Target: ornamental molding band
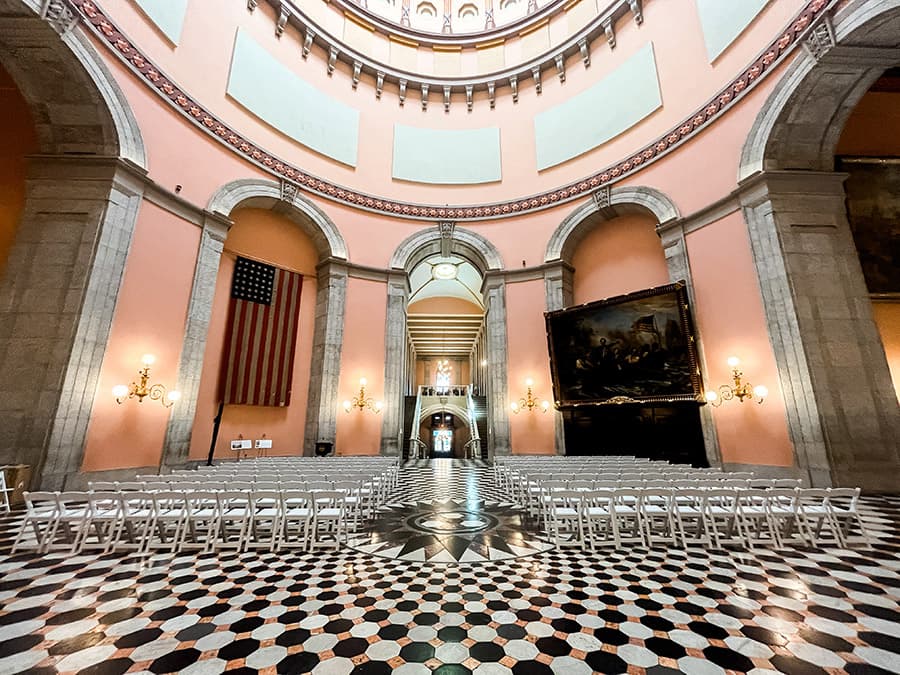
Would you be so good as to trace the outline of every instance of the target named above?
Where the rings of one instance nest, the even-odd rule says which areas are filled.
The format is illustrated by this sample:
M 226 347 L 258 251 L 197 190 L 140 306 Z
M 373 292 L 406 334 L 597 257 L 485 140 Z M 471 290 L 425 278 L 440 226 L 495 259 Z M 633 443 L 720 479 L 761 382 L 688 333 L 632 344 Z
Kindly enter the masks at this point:
M 242 157 L 273 175 L 278 180 L 287 179 L 308 192 L 336 202 L 363 210 L 412 220 L 432 220 L 477 221 L 503 218 L 550 208 L 585 196 L 602 186 L 618 182 L 679 147 L 721 116 L 769 74 L 804 41 L 815 22 L 835 5 L 838 0 L 811 0 L 789 23 L 785 30 L 728 84 L 691 115 L 666 133 L 629 156 L 587 177 L 535 195 L 495 203 L 449 206 L 410 203 L 359 192 L 310 174 L 269 153 L 221 121 L 174 83 L 132 42 L 124 35 L 94 0 L 70 0 L 95 35 L 148 86 L 192 123 Z
M 40 12 L 40 17 L 48 22 L 59 35 L 64 36 L 77 24 L 79 17 L 77 13 L 71 8 L 66 0 L 43 0 Z

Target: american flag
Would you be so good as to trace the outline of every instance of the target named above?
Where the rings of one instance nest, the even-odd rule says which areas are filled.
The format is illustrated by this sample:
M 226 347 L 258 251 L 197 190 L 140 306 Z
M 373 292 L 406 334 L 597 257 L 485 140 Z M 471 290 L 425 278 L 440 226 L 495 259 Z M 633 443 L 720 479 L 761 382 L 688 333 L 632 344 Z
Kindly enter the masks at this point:
M 235 404 L 269 406 L 289 406 L 302 281 L 302 275 L 238 256 L 234 269 L 222 366 L 221 397 L 225 404 Z

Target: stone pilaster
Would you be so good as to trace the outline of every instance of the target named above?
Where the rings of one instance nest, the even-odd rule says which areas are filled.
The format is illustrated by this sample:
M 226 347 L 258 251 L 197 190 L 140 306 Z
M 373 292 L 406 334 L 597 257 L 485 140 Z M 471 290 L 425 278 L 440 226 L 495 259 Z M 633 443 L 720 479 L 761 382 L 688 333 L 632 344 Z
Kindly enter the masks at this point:
M 312 351 L 304 450 L 304 455 L 313 455 L 316 441 L 335 442 L 338 393 L 348 273 L 346 264 L 334 259 L 328 259 L 319 264 L 318 270 L 314 341 Z
M 204 220 L 192 286 L 177 378 L 176 389 L 181 392 L 182 398 L 172 407 L 163 448 L 163 465 L 173 467 L 187 463 L 200 383 L 219 266 L 224 244 L 231 222 L 220 215 L 208 214 Z
M 118 159 L 37 156 L 30 160 L 26 203 L 0 286 L 0 429 L 0 462 L 22 462 L 33 466 L 34 484 L 49 489 L 64 489 L 68 477 L 79 470 L 83 458 L 84 442 L 126 260 L 141 199 L 140 169 Z
M 490 434 L 489 445 L 495 456 L 509 455 L 511 450 L 508 411 L 508 352 L 505 289 L 505 281 L 502 275 L 485 277 L 482 289 L 485 305 L 486 356 L 488 360 L 487 378 L 488 414 L 490 422 Z
M 686 285 L 690 306 L 696 307 L 691 269 L 685 239 L 686 226 L 684 219 L 662 226 L 658 230 L 668 269 L 670 282 L 683 281 Z M 707 405 L 701 405 L 699 410 L 706 457 L 712 466 L 721 466 L 721 456 L 712 408 Z M 702 339 L 695 323 L 694 331 L 699 364 L 702 372 L 707 372 Z
M 900 412 L 845 211 L 844 174 L 806 171 L 780 171 L 760 173 L 744 182 L 741 201 L 759 277 L 768 327 L 776 358 L 797 465 L 806 471 L 811 485 L 858 485 L 871 490 L 894 490 L 900 465 Z
M 409 290 L 408 275 L 404 272 L 389 274 L 387 286 L 386 328 L 385 343 L 386 347 L 384 377 L 384 400 L 381 448 L 381 455 L 397 456 L 402 453 L 399 438 L 403 424 L 405 368 L 407 361 L 407 309 Z
M 574 279 L 574 268 L 569 264 L 561 260 L 557 260 L 545 267 L 544 273 L 546 304 L 546 311 L 555 311 L 574 305 L 573 287 Z M 564 420 L 563 415 L 559 410 L 554 410 L 554 438 L 556 455 L 566 455 Z

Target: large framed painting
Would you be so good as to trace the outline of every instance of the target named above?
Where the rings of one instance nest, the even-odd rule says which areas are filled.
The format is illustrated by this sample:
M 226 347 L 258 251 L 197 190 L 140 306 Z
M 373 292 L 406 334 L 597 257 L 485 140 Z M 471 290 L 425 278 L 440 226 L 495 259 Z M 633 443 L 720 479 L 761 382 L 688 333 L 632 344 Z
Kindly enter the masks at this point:
M 683 281 L 545 314 L 555 400 L 558 407 L 620 403 L 656 404 L 679 401 L 703 401 L 702 384 L 685 287 Z

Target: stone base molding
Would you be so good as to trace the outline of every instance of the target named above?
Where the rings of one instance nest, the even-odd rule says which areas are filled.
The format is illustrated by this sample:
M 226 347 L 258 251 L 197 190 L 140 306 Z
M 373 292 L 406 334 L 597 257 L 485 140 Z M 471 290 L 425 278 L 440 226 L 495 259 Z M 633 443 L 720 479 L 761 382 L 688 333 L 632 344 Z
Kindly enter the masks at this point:
M 35 483 L 46 489 L 64 489 L 81 468 L 86 433 L 129 247 L 140 204 L 143 171 L 127 162 L 114 158 L 39 156 L 30 158 L 26 202 L 0 287 L 0 453 L 0 462 L 31 464 Z
M 759 280 L 768 328 L 775 355 L 796 463 L 812 486 L 857 485 L 869 490 L 896 490 L 900 459 L 900 410 L 845 210 L 844 174 L 808 171 L 762 172 L 744 182 L 741 200 Z

